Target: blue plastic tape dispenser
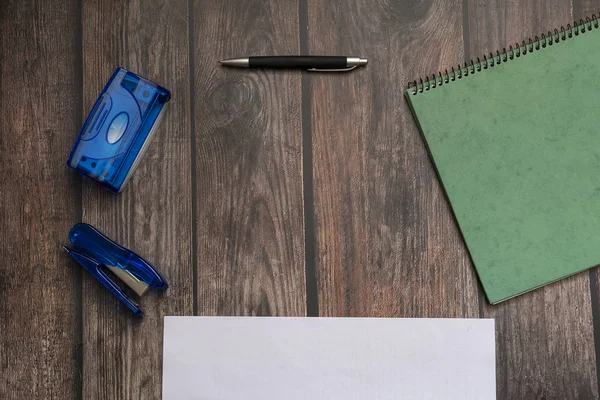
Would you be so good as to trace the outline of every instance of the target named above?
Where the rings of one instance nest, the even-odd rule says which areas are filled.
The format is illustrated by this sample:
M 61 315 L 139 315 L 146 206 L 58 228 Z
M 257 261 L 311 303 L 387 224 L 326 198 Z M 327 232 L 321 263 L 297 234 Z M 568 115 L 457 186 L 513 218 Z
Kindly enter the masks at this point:
M 147 293 L 149 289 L 164 290 L 168 288 L 168 284 L 150 264 L 138 255 L 114 242 L 89 224 L 79 223 L 72 227 L 69 233 L 69 239 L 74 248 L 63 247 L 69 254 L 73 258 L 100 282 L 136 315 L 142 317 L 143 313 L 137 303 L 131 299 L 123 289 L 109 275 L 108 271 L 126 284 L 140 297 Z
M 168 90 L 151 81 L 119 67 L 115 71 L 104 88 L 87 118 L 74 145 L 68 160 L 68 166 L 82 174 L 95 180 L 114 192 L 119 192 L 128 181 L 145 151 L 155 131 L 165 106 L 171 96 Z

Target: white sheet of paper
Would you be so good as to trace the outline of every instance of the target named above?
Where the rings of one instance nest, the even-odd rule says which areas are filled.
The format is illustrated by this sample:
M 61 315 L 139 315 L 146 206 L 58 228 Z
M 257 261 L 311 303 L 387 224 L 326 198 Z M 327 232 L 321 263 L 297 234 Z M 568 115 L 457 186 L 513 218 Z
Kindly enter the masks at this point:
M 163 368 L 163 400 L 201 400 L 309 400 L 331 399 L 416 400 L 441 399 L 482 400 L 495 399 L 495 334 L 494 321 L 490 319 L 389 319 L 367 318 L 291 318 L 257 317 L 165 317 Z

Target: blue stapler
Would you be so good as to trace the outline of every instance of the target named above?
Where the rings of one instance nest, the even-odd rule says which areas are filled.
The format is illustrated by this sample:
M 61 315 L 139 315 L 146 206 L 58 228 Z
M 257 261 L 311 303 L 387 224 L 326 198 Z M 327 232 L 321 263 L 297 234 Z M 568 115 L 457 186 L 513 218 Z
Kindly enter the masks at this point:
M 74 248 L 63 246 L 70 256 L 80 264 L 109 290 L 137 316 L 143 316 L 143 311 L 109 275 L 108 271 L 122 281 L 141 297 L 150 289 L 165 290 L 168 286 L 166 282 L 154 268 L 142 258 L 133 252 L 115 243 L 89 224 L 80 223 L 73 226 L 69 233 L 69 239 Z

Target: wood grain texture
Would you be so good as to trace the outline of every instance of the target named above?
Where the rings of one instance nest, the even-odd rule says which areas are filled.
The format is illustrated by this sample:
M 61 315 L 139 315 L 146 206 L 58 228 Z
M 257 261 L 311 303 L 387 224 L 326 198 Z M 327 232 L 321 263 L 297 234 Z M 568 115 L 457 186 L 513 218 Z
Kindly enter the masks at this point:
M 600 0 L 573 0 L 573 14 L 574 20 L 578 21 L 587 17 L 592 17 L 592 15 L 600 16 Z
M 67 234 L 71 225 L 78 221 L 80 214 L 80 179 L 65 166 L 74 135 L 78 131 L 81 95 L 77 42 L 77 6 L 75 1 L 66 1 L 60 9 L 45 1 L 2 1 L 0 8 L 0 399 L 63 399 L 75 397 L 80 385 L 77 368 L 78 346 L 81 332 L 79 324 L 80 310 L 79 300 L 80 270 L 71 267 L 68 257 L 59 245 L 67 242 Z
M 586 272 L 523 295 L 496 306 L 484 305 L 483 316 L 497 319 L 497 355 L 498 399 L 598 399 L 589 276 Z M 526 39 L 573 21 L 571 2 L 552 2 L 528 0 L 512 0 L 484 5 L 477 1 L 469 1 L 469 31 L 470 55 L 475 57 Z
M 252 55 L 295 54 L 299 53 L 298 4 L 294 1 L 243 1 L 228 0 L 211 2 L 195 1 L 193 7 L 194 72 L 196 161 L 196 183 L 198 312 L 203 315 L 272 315 L 301 316 L 306 314 L 304 262 L 303 198 L 302 185 L 301 78 L 298 71 L 278 71 L 229 69 L 218 66 L 219 59 Z
M 150 292 L 139 302 L 146 315 L 138 322 L 122 304 L 94 279 L 85 274 L 83 294 L 84 328 L 84 366 L 83 399 L 140 399 L 161 398 L 162 335 L 164 315 L 193 314 L 193 278 L 191 258 L 192 241 L 191 220 L 191 145 L 188 40 L 188 3 L 184 0 L 134 1 L 130 2 L 89 0 L 83 3 L 84 112 L 88 112 L 104 84 L 116 67 L 120 65 L 165 86 L 172 92 L 172 98 L 156 134 L 138 168 L 122 193 L 116 195 L 89 181 L 85 181 L 83 195 L 83 220 L 92 224 L 112 238 L 144 257 L 160 271 L 170 285 L 166 292 L 159 294 Z
M 547 30 L 600 11 L 598 0 L 451 0 L 445 1 L 373 0 L 256 0 L 242 1 L 158 0 L 61 2 L 1 0 L 0 13 L 0 399 L 49 398 L 120 399 L 161 397 L 162 315 L 306 315 L 303 188 L 302 107 L 308 108 L 312 141 L 317 280 L 319 313 L 324 316 L 447 317 L 491 317 L 496 319 L 498 399 L 599 399 L 593 324 L 600 344 L 600 273 L 578 275 L 493 307 L 488 305 L 479 289 L 472 265 L 426 151 L 403 97 L 407 82 Z M 76 134 L 106 80 L 118 64 L 167 86 L 174 94 L 157 134 L 137 171 L 122 194 L 115 195 L 80 177 L 63 165 Z M 161 296 L 149 294 L 140 301 L 147 317 L 137 322 L 120 303 L 60 250 L 72 225 L 83 219 L 150 260 L 166 277 L 171 287 Z M 216 61 L 237 56 L 300 53 L 301 38 L 311 54 L 350 54 L 369 58 L 370 65 L 348 74 L 315 74 L 302 78 L 299 72 L 223 69 Z
M 317 267 L 320 316 L 443 317 L 477 317 L 479 304 L 476 278 L 449 207 L 403 95 L 408 82 L 463 60 L 462 23 L 462 3 L 458 0 L 443 2 L 401 2 L 357 0 L 346 2 L 309 0 L 309 51 L 314 54 L 345 54 L 367 57 L 370 65 L 348 74 L 321 74 L 312 78 L 312 95 L 313 157 Z

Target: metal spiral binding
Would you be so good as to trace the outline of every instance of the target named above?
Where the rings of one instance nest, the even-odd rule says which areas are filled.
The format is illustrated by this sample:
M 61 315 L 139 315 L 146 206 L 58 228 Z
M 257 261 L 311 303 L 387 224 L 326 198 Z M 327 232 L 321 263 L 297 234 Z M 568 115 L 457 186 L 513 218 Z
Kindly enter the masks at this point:
M 421 79 L 408 83 L 408 90 L 412 89 L 411 93 L 415 95 L 442 85 L 495 66 L 544 48 L 587 32 L 599 28 L 600 20 L 595 14 L 583 20 L 573 22 L 573 26 L 567 23 L 567 27 L 561 26 L 559 30 L 555 28 L 554 32 L 548 31 L 547 35 L 542 33 L 541 37 L 535 36 L 534 39 L 530 38 L 520 44 L 516 43 L 515 47 L 511 46 L 507 49 L 503 48 L 501 53 L 498 49 L 495 54 L 483 55 L 483 60 L 478 56 L 475 62 L 472 58 L 468 64 L 466 61 L 462 67 L 459 63 L 456 70 L 453 66 L 449 72 L 447 69 L 443 72 L 433 73 L 432 78 L 425 76 L 425 80 Z

